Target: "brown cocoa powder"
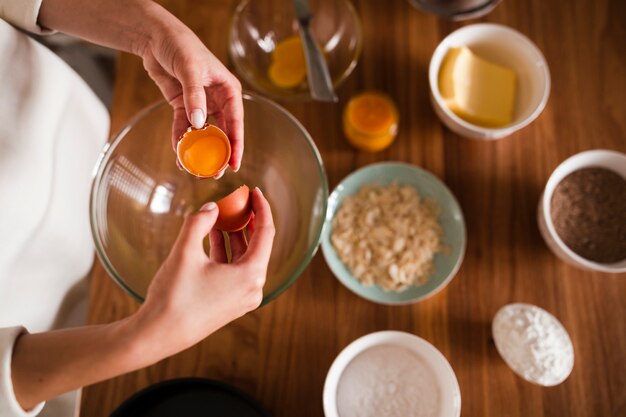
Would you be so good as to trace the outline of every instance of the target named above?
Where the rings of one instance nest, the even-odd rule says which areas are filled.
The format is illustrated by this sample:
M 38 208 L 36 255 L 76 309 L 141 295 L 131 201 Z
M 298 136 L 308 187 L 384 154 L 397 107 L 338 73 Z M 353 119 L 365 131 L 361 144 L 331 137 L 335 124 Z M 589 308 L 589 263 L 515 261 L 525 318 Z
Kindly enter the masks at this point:
M 626 259 L 626 181 L 623 177 L 612 171 L 604 168 L 593 167 L 578 170 L 565 177 L 556 187 L 551 201 L 550 210 L 552 221 L 559 236 L 566 245 L 577 254 L 589 260 L 601 263 L 613 263 Z

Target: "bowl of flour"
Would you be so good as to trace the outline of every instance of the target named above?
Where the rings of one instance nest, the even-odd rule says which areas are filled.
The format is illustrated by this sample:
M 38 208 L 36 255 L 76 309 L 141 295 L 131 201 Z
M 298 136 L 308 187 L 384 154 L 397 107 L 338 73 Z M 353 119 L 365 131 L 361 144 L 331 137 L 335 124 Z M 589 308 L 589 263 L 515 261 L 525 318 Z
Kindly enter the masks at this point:
M 409 333 L 394 331 L 382 331 L 369 334 L 354 341 L 341 352 L 332 364 L 325 381 L 323 399 L 325 417 L 459 417 L 461 408 L 461 397 L 458 382 L 452 368 L 444 356 L 432 345 L 423 339 Z
M 555 386 L 565 381 L 572 371 L 574 364 L 574 351 L 572 342 L 566 330 L 556 317 L 539 307 L 529 304 L 521 303 L 507 304 L 499 310 L 494 317 L 492 324 L 492 333 L 497 350 L 507 365 L 517 374 L 529 382 L 542 386 Z

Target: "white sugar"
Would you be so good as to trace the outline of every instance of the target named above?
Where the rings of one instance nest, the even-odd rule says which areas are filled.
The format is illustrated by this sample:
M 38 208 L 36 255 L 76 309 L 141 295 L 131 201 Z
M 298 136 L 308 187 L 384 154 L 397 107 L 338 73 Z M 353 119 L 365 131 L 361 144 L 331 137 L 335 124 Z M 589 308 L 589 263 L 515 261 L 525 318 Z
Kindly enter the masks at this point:
M 390 345 L 380 345 L 368 349 L 356 356 L 348 365 L 340 378 L 337 390 L 337 408 L 340 417 L 435 417 L 439 415 L 441 394 L 437 380 L 422 358 L 406 348 Z

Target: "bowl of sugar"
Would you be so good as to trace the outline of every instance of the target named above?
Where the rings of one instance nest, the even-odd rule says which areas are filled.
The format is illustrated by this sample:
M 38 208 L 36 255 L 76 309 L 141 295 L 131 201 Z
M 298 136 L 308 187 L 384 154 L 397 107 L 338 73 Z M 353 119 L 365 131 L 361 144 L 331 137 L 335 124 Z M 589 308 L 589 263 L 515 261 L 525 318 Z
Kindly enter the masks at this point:
M 462 136 L 477 139 L 498 139 L 508 136 L 531 123 L 541 114 L 547 102 L 550 91 L 550 76 L 547 62 L 538 47 L 529 38 L 515 30 L 499 24 L 473 24 L 454 31 L 441 42 L 433 53 L 429 66 L 429 80 L 432 104 L 438 117 L 452 131 Z
M 366 335 L 354 341 L 339 354 L 331 366 L 326 379 L 323 392 L 323 409 L 326 417 L 396 416 L 459 417 L 461 409 L 461 397 L 459 385 L 453 370 L 443 354 L 427 341 L 412 334 L 396 331 L 382 331 Z

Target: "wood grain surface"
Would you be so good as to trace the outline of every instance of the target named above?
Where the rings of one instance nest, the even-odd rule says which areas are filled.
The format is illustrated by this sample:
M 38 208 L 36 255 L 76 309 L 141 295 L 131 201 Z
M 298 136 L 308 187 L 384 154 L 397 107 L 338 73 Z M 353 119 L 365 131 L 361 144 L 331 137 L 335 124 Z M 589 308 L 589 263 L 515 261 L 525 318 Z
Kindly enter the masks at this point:
M 446 290 L 416 306 L 382 307 L 360 299 L 337 282 L 319 253 L 294 286 L 270 304 L 228 325 L 193 348 L 145 369 L 85 388 L 80 415 L 90 417 L 106 416 L 129 395 L 157 381 L 184 376 L 202 376 L 226 381 L 255 397 L 275 416 L 322 416 L 322 390 L 326 373 L 336 355 L 354 339 L 371 332 L 389 329 L 411 332 L 431 342 L 449 359 L 461 386 L 463 416 L 626 416 L 626 274 L 610 275 L 579 270 L 562 263 L 546 248 L 536 225 L 536 209 L 541 191 L 552 170 L 564 159 L 580 151 L 599 148 L 626 151 L 626 2 L 618 1 L 505 0 L 482 21 L 505 24 L 529 36 L 545 54 L 552 74 L 552 93 L 545 111 L 532 125 L 504 140 L 485 143 L 461 138 L 442 127 L 429 104 L 427 70 L 431 54 L 444 36 L 464 24 L 444 21 L 413 9 L 407 0 L 355 0 L 364 28 L 364 50 L 357 68 L 339 90 L 339 104 L 284 104 L 310 131 L 324 158 L 331 188 L 353 170 L 373 162 L 388 160 L 410 161 L 440 176 L 455 193 L 464 211 L 468 230 L 468 246 L 462 269 Z M 490 334 L 491 319 L 502 305 L 513 302 L 531 302 L 557 315 L 572 337 L 576 358 L 573 373 L 563 384 L 552 388 L 536 387 L 516 376 L 499 357 Z M 373 155 L 355 151 L 346 144 L 341 132 L 341 110 L 350 96 L 363 89 L 383 89 L 398 101 L 401 124 L 398 139 L 390 149 Z M 236 1 L 167 0 L 162 4 L 191 27 L 218 57 L 227 63 L 227 29 Z M 123 54 L 119 57 L 112 115 L 112 131 L 117 130 L 140 109 L 160 96 L 136 57 Z M 113 283 L 99 264 L 94 265 L 89 322 L 104 323 L 125 317 L 137 310 L 138 304 Z

